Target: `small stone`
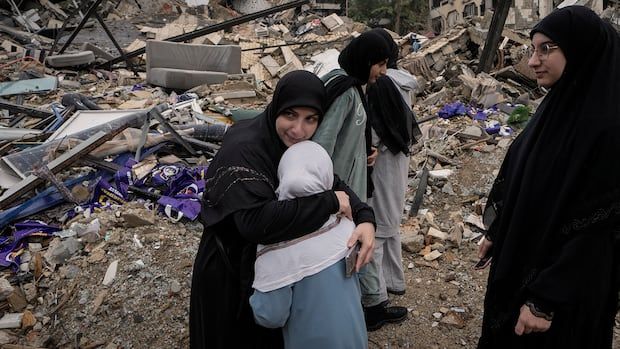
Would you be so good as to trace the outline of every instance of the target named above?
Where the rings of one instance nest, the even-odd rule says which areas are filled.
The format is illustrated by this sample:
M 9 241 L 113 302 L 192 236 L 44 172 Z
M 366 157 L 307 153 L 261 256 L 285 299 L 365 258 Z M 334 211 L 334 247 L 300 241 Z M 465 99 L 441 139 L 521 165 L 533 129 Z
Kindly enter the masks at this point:
M 102 283 L 106 286 L 110 285 L 114 280 L 116 276 L 118 265 L 119 260 L 114 260 L 116 261 L 111 262 L 106 272 Z
M 432 321 L 431 327 L 437 327 L 439 324 L 439 322 L 435 321 L 433 323 Z
M 445 314 L 451 309 L 449 309 L 445 307 L 440 307 L 439 311 L 443 314 Z
M 445 250 L 445 246 L 443 244 L 439 243 L 435 243 L 431 245 L 430 244 L 431 251 L 435 250 L 441 252 L 439 253 L 443 253 Z
M 139 314 L 133 314 L 133 319 L 134 323 L 142 323 L 144 320 L 143 316 Z
M 408 265 L 408 269 L 413 269 L 414 267 L 414 263 L 410 262 Z
M 73 279 L 78 276 L 81 272 L 80 268 L 78 266 L 74 265 L 70 264 L 72 265 L 68 265 L 60 267 L 59 270 L 60 276 L 63 278 L 69 279 Z
M 172 280 L 170 283 L 170 292 L 173 294 L 178 294 L 181 290 L 181 286 L 179 282 L 175 280 Z
M 433 317 L 437 319 L 439 319 L 444 315 L 440 312 L 435 312 L 434 314 L 433 312 Z
M 402 248 L 407 251 L 411 253 L 418 253 L 424 246 L 424 236 L 420 234 L 404 234 L 401 239 Z
M 37 288 L 35 284 L 33 283 L 27 283 L 22 286 L 26 299 L 29 303 L 32 303 L 37 297 Z
M 37 322 L 37 321 L 35 317 L 30 311 L 26 310 L 23 314 L 21 324 L 22 329 L 27 329 L 34 326 Z
M 442 253 L 436 250 L 433 251 L 423 257 L 426 261 L 433 261 L 441 257 Z
M 81 290 L 79 293 L 78 303 L 81 305 L 88 303 L 88 300 L 90 296 L 90 294 L 89 290 Z
M 114 245 L 120 245 L 122 242 L 122 235 L 121 231 L 114 229 L 109 232 L 106 235 L 105 239 L 109 244 Z
M 126 212 L 121 215 L 127 227 L 132 228 L 155 224 L 155 215 L 151 212 L 140 212 L 140 214 L 133 212 Z
M 427 233 L 427 236 L 430 236 L 434 238 L 438 239 L 442 241 L 446 240 L 448 238 L 448 234 L 441 231 L 435 228 L 431 227 L 429 227 L 429 229 Z
M 6 278 L 2 277 L 1 279 L 0 277 L 0 301 L 5 300 L 9 295 L 13 293 L 14 289 L 14 288 Z
M 95 249 L 97 250 L 93 250 L 88 257 L 87 260 L 90 263 L 96 263 L 100 262 L 104 260 L 106 256 L 106 251 L 102 249 Z
M 441 323 L 452 326 L 458 328 L 464 328 L 465 326 L 465 322 L 460 314 L 450 311 L 441 319 Z

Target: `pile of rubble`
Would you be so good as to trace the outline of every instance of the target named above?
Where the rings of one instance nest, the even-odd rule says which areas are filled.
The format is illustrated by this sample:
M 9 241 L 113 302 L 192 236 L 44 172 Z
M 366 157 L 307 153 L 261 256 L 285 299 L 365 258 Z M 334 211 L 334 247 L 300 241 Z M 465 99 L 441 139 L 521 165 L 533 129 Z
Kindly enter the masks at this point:
M 337 66 L 338 53 L 352 37 L 367 29 L 365 25 L 335 14 L 320 16 L 304 0 L 258 9 L 239 9 L 244 15 L 212 1 L 153 1 L 148 8 L 158 15 L 149 20 L 137 16 L 139 3 L 93 1 L 78 9 L 73 2 L 38 1 L 0 10 L 0 42 L 0 169 L 0 266 L 5 267 L 0 282 L 0 344 L 7 348 L 59 347 L 104 348 L 187 347 L 187 314 L 192 265 L 202 229 L 197 221 L 206 168 L 230 124 L 257 115 L 268 101 L 279 78 L 291 70 L 306 69 L 321 76 Z M 463 165 L 460 157 L 496 152 L 498 160 L 544 95 L 526 66 L 527 34 L 506 29 L 493 73 L 473 73 L 486 31 L 475 23 L 432 38 L 392 33 L 401 47 L 400 67 L 414 74 L 420 83 L 414 107 L 424 135 L 411 164 L 410 202 L 405 216 L 403 248 L 415 256 L 416 265 L 436 268 L 445 253 L 477 239 L 482 233 L 481 208 L 494 174 L 492 169 L 476 182 L 463 186 L 450 180 Z M 432 210 L 436 193 L 453 197 L 460 204 L 449 210 Z

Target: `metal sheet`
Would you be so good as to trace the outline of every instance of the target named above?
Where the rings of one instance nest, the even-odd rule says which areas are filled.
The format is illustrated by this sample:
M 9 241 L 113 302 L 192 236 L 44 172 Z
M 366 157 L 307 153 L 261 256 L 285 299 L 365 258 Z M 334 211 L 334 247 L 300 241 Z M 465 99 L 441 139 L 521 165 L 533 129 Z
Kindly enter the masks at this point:
M 81 110 L 76 112 L 66 121 L 48 138 L 46 142 L 50 142 L 67 136 L 76 134 L 81 131 L 85 130 L 109 123 L 116 120 L 138 112 L 146 112 L 146 109 L 136 109 L 132 110 Z

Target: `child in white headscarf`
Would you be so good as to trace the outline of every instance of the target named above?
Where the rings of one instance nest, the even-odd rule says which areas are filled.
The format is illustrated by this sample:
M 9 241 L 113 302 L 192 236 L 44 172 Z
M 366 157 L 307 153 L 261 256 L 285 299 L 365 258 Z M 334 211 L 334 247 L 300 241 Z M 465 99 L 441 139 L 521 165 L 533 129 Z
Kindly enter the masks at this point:
M 360 301 L 361 294 L 357 274 L 346 278 L 344 258 L 348 251 L 347 243 L 355 227 L 353 222 L 345 218 L 332 215 L 319 230 L 297 239 L 271 245 L 258 245 L 255 267 L 254 293 L 250 299 L 256 322 L 260 325 L 271 328 L 283 327 L 285 348 L 318 348 L 327 349 L 366 348 L 368 344 L 363 312 Z M 289 147 L 282 157 L 278 169 L 279 186 L 277 190 L 279 201 L 316 194 L 332 188 L 334 178 L 332 161 L 322 146 L 310 141 L 304 141 Z

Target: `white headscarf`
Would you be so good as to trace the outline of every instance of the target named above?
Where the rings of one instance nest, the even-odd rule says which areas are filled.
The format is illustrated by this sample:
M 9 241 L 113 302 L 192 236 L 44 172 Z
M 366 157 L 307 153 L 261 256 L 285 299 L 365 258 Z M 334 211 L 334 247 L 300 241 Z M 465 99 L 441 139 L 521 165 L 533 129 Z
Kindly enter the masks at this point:
M 257 258 L 255 264 L 255 276 L 253 287 L 262 292 L 268 292 L 291 284 L 325 269 L 342 259 L 347 253 L 347 243 L 355 227 L 354 223 L 346 218 L 340 218 L 335 215 L 331 215 L 325 224 L 317 231 L 296 239 L 272 245 L 259 245 L 257 249 Z M 305 141 L 293 145 L 286 150 L 281 159 L 278 168 L 279 186 L 276 190 L 279 200 L 283 200 L 307 196 L 332 189 L 334 179 L 332 162 L 328 154 L 323 147 L 313 141 Z

